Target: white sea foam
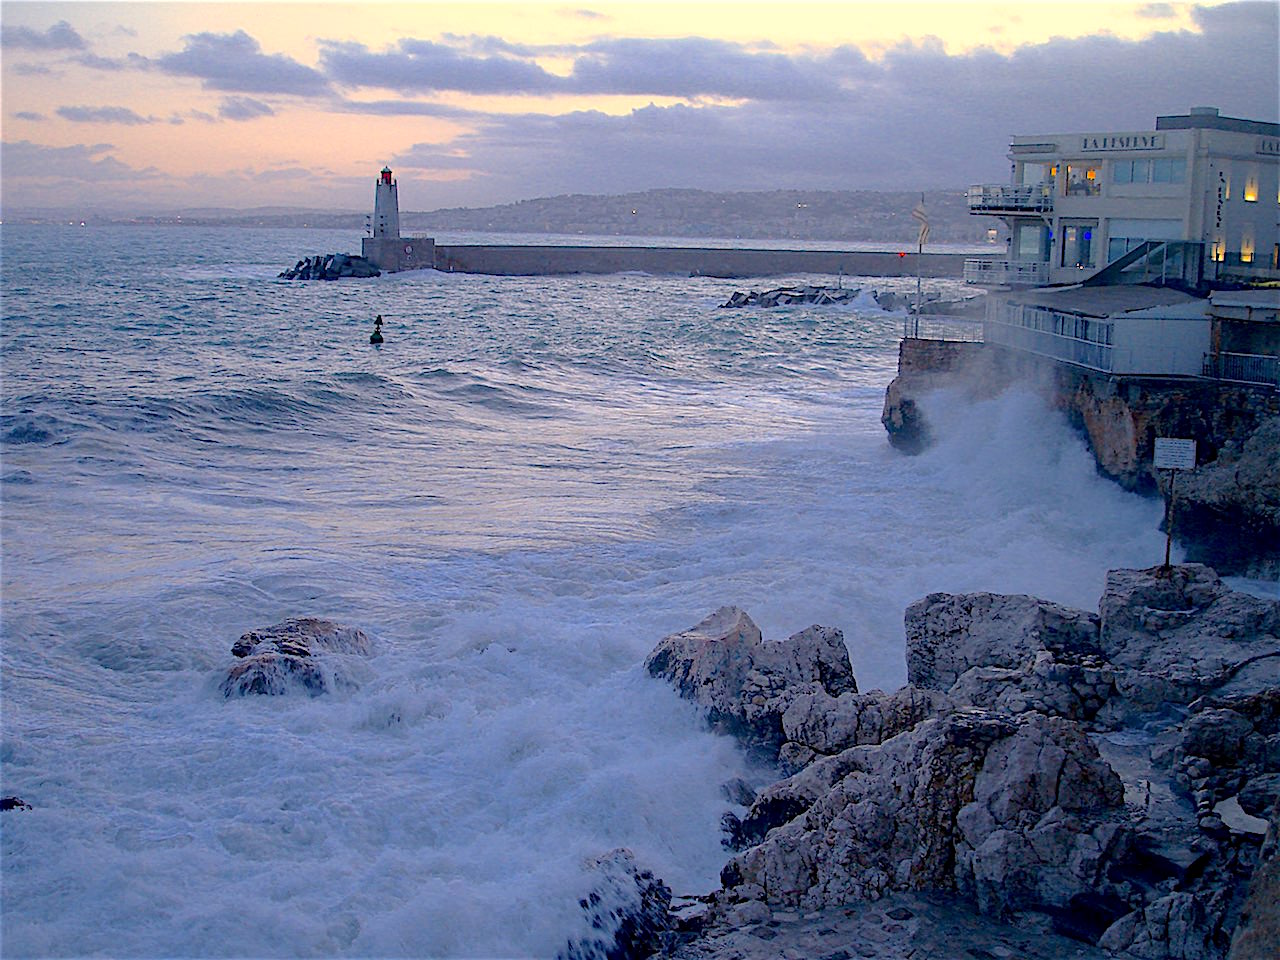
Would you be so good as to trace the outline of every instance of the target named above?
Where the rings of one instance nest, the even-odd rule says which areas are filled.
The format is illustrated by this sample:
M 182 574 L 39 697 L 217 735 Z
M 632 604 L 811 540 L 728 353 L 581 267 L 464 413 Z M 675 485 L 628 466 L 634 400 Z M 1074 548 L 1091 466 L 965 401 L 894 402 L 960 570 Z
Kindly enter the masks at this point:
M 549 956 L 580 930 L 585 859 L 621 845 L 680 892 L 712 889 L 726 854 L 718 843 L 723 781 L 767 777 L 639 665 L 656 641 L 728 602 L 744 607 L 773 639 L 818 623 L 843 629 L 862 689 L 903 683 L 902 609 L 932 590 L 1025 592 L 1092 609 L 1107 569 L 1160 560 L 1159 507 L 1100 480 L 1079 438 L 1032 394 L 1017 391 L 971 406 L 942 393 L 923 402 L 942 440 L 918 458 L 892 451 L 877 418 L 896 355 L 896 324 L 877 312 L 716 310 L 733 285 L 704 278 L 495 279 L 423 274 L 385 284 L 293 286 L 244 279 L 240 270 L 192 274 L 193 312 L 175 322 L 166 284 L 123 283 L 119 305 L 73 278 L 33 278 L 26 316 L 48 316 L 51 302 L 71 303 L 65 341 L 41 364 L 7 368 L 5 472 L 5 546 L 3 787 L 35 808 L 4 815 L 3 955 L 222 956 Z M 333 617 L 371 632 L 379 650 L 351 668 L 361 688 L 332 696 L 224 700 L 216 689 L 241 631 L 302 613 Z M 279 236 L 247 232 L 245 263 L 291 262 L 318 242 L 278 251 Z M 393 317 L 382 352 L 353 347 L 373 311 Z M 12 312 L 4 325 L 6 355 L 25 350 Z M 85 324 L 87 307 L 108 311 L 109 329 Z M 137 233 L 130 240 L 165 245 L 172 235 Z

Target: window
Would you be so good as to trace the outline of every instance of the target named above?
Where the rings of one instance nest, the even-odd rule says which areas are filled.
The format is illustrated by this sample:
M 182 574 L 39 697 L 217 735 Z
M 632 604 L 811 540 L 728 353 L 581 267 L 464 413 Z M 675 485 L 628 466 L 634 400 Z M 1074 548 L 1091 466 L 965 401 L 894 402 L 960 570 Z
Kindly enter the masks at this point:
M 1248 174 L 1245 181 L 1242 193 L 1243 201 L 1252 203 L 1258 201 L 1259 191 L 1259 179 L 1257 170 L 1253 169 Z
M 1100 171 L 1098 167 L 1067 164 L 1067 181 L 1065 187 L 1065 196 L 1095 196 L 1100 195 L 1101 191 Z
M 1185 176 L 1185 160 L 1181 158 L 1157 158 L 1150 161 L 1152 183 L 1166 183 L 1175 184 L 1184 182 Z
M 1093 248 L 1093 235 L 1097 223 L 1078 223 L 1076 224 L 1064 224 L 1063 229 L 1062 255 L 1060 265 L 1064 267 L 1090 267 L 1094 265 Z
M 1252 263 L 1254 259 L 1255 242 L 1251 230 L 1246 230 L 1242 236 L 1241 255 L 1241 263 Z

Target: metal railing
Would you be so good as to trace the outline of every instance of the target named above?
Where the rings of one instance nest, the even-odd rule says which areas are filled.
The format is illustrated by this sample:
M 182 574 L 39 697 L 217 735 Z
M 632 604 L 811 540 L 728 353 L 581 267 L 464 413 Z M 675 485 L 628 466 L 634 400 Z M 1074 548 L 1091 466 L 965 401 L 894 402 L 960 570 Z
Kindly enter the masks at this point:
M 997 306 L 984 324 L 984 341 L 1085 367 L 1110 374 L 1113 367 L 1113 323 L 1107 319 L 1085 317 L 1028 305 L 1002 304 Z
M 935 315 L 911 315 L 905 318 L 903 336 L 907 339 L 923 339 L 964 342 L 983 342 L 983 321 L 975 318 L 951 317 Z
M 1232 353 L 1205 354 L 1204 363 L 1204 376 L 1216 379 L 1248 383 L 1267 384 L 1280 388 L 1280 357 L 1275 356 Z
M 967 284 L 995 286 L 1040 286 L 1048 284 L 1049 274 L 1049 263 L 1040 261 L 965 259 L 962 277 Z
M 1026 213 L 1045 213 L 1053 210 L 1053 184 L 1047 182 L 1039 184 L 1022 186 L 984 184 L 971 186 L 968 191 L 968 204 L 971 214 L 986 214 L 1003 212 Z

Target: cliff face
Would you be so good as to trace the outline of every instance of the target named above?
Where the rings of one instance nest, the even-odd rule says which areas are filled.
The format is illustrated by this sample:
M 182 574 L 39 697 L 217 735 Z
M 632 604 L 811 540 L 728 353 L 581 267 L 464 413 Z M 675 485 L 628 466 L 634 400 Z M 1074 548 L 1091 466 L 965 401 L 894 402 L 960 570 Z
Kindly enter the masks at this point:
M 975 398 L 994 394 L 1018 380 L 1040 384 L 1049 399 L 1085 437 L 1101 473 L 1130 490 L 1153 496 L 1168 488 L 1168 473 L 1153 469 L 1155 437 L 1194 438 L 1197 442 L 1198 469 L 1178 474 L 1173 531 L 1192 561 L 1209 563 L 1225 573 L 1269 577 L 1280 575 L 1280 392 L 1268 388 L 1201 380 L 1110 377 L 989 345 L 904 340 L 900 346 L 899 375 L 888 387 L 882 420 L 895 447 L 915 453 L 929 443 L 929 430 L 916 401 L 924 393 L 945 386 L 962 386 Z

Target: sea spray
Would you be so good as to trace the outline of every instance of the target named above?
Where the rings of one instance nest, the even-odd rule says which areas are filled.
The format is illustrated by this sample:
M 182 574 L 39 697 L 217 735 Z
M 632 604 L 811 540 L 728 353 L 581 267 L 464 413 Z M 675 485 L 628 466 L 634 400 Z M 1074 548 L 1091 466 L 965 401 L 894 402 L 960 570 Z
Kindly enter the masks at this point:
M 725 780 L 769 778 L 639 665 L 656 642 L 727 603 L 743 607 L 772 639 L 819 623 L 843 630 L 862 689 L 903 683 L 902 610 L 932 590 L 1025 591 L 1092 608 L 1109 566 L 1149 564 L 1160 548 L 1159 507 L 1100 481 L 1067 423 L 1032 397 L 1014 392 L 968 409 L 939 400 L 940 444 L 914 459 L 890 449 L 878 420 L 902 321 L 866 307 L 789 307 L 767 312 L 716 311 L 732 285 L 704 277 L 485 278 L 424 272 L 358 284 L 291 285 L 273 275 L 299 249 L 346 249 L 351 238 L 320 232 L 12 229 L 5 224 L 4 358 L 3 781 L 34 809 L 4 814 L 3 954 L 448 956 L 553 955 L 580 928 L 588 860 L 623 846 L 678 893 L 712 889 L 725 856 L 718 837 Z M 217 689 L 244 631 L 307 614 L 363 628 L 378 642 L 356 689 L 318 697 L 224 698 Z M 364 342 L 377 313 L 397 332 L 379 352 Z M 845 278 L 869 289 L 898 281 Z

